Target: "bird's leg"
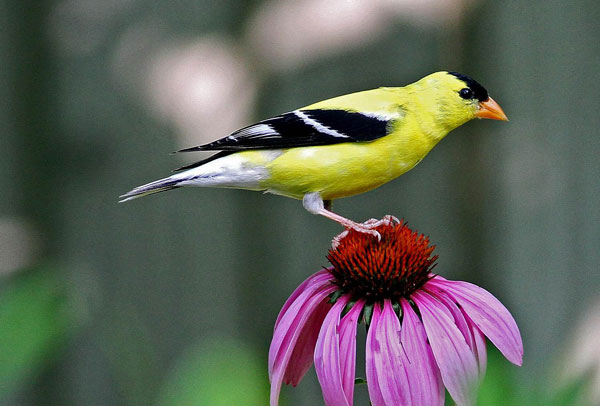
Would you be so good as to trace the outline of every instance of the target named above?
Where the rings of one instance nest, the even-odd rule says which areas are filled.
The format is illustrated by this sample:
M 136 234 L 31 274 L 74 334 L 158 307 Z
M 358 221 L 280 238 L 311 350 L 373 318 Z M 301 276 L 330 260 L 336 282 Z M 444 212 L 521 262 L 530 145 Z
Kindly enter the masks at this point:
M 380 233 L 372 229 L 381 223 L 375 223 L 370 220 L 365 223 L 358 223 L 337 214 L 327 209 L 325 206 L 331 207 L 331 200 L 324 201 L 321 197 L 319 193 L 308 193 L 303 198 L 303 205 L 307 211 L 311 213 L 321 215 L 337 222 L 347 229 L 353 229 L 359 232 L 370 234 L 377 237 L 380 241 L 381 237 Z M 340 240 L 347 234 L 347 230 L 335 238 Z

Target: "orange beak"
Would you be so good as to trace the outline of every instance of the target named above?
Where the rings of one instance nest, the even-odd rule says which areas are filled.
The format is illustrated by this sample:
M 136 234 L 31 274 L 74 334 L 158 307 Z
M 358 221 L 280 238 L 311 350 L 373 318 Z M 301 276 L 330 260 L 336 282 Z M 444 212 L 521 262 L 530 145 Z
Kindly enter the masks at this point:
M 481 118 L 493 119 L 497 120 L 508 121 L 508 119 L 506 115 L 501 108 L 490 96 L 487 101 L 480 102 L 479 109 L 475 114 L 476 117 Z

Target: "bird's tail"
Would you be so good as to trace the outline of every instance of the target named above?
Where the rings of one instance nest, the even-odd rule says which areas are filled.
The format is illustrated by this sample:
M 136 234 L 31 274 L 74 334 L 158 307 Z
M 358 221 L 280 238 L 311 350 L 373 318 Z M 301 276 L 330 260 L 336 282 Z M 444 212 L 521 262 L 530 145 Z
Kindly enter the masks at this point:
M 119 197 L 119 202 L 123 202 L 131 200 L 152 194 L 169 190 L 180 187 L 179 184 L 185 179 L 181 179 L 181 177 L 172 176 L 166 178 L 151 182 L 144 185 L 139 186 L 124 194 Z
M 185 186 L 235 188 L 253 190 L 264 190 L 259 185 L 260 181 L 266 178 L 265 170 L 261 163 L 252 162 L 242 157 L 228 153 L 219 153 L 198 163 L 184 167 L 178 172 L 170 176 L 135 188 L 121 196 L 119 201 L 123 202 L 148 195 Z

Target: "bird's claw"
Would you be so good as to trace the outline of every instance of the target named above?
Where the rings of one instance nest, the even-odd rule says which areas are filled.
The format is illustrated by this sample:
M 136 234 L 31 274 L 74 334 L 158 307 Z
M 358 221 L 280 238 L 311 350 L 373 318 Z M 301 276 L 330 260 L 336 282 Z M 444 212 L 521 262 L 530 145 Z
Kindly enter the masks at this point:
M 380 227 L 378 226 L 385 225 L 392 225 L 397 224 L 400 222 L 398 218 L 392 215 L 386 215 L 381 219 L 376 219 L 372 218 L 360 224 L 365 226 L 370 229 Z
M 400 220 L 396 217 L 392 215 L 386 215 L 383 217 L 383 221 L 388 221 L 391 225 L 395 224 L 399 224 L 400 222 Z
M 369 223 L 368 225 L 364 223 L 356 223 L 358 224 L 354 227 L 351 228 L 355 230 L 355 231 L 367 234 L 369 234 L 375 237 L 380 241 L 381 241 L 381 234 L 377 231 L 373 229 L 377 226 L 371 226 Z
M 349 229 L 346 229 L 341 233 L 334 237 L 332 241 L 332 249 L 337 249 L 341 242 L 341 240 L 347 236 L 349 232 Z
M 400 222 L 398 218 L 394 216 L 390 215 L 386 215 L 381 219 L 376 219 L 372 218 L 362 223 L 352 223 L 347 225 L 345 230 L 341 233 L 336 236 L 332 241 L 332 248 L 335 249 L 340 245 L 342 239 L 346 237 L 351 229 L 353 230 L 367 234 L 369 234 L 377 238 L 378 241 L 381 241 L 381 234 L 374 229 L 382 225 L 392 225 L 397 224 Z

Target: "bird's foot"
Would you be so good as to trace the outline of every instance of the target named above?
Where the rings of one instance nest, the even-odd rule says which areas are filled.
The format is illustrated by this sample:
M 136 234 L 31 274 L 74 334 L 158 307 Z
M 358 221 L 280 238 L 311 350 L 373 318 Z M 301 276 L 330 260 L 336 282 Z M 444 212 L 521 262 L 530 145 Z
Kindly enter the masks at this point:
M 360 224 L 367 227 L 371 229 L 376 228 L 382 225 L 392 225 L 397 224 L 401 221 L 398 218 L 392 215 L 386 215 L 381 219 L 376 219 L 372 218 Z
M 394 216 L 390 215 L 386 215 L 381 219 L 370 219 L 362 223 L 352 222 L 354 221 L 348 221 L 347 223 L 343 224 L 346 229 L 341 233 L 336 236 L 332 241 L 332 248 L 336 249 L 344 238 L 349 234 L 350 230 L 353 230 L 367 234 L 369 234 L 377 238 L 378 241 L 381 241 L 381 234 L 374 229 L 382 225 L 391 225 L 399 223 L 399 219 Z

